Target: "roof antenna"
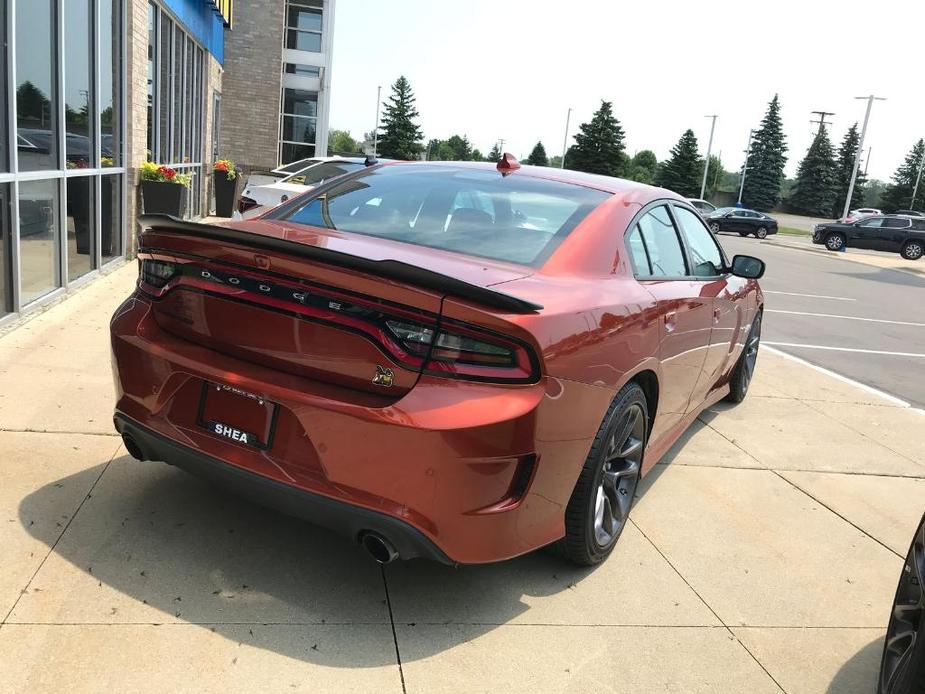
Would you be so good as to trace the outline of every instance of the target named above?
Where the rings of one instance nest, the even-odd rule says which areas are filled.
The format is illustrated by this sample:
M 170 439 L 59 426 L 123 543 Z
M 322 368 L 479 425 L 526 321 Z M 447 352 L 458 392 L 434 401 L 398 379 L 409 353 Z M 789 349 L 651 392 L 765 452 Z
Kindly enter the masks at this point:
M 512 154 L 505 152 L 497 164 L 496 169 L 505 177 L 522 167 L 521 166 L 517 159 Z

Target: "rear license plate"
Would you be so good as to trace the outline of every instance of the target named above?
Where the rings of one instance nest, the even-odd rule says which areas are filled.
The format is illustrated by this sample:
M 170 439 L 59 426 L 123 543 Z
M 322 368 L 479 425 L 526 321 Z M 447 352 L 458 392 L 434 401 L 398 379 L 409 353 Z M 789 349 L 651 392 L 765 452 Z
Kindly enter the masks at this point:
M 204 382 L 198 411 L 197 424 L 214 435 L 237 443 L 262 450 L 269 449 L 271 445 L 277 416 L 278 405 L 248 392 L 226 385 Z

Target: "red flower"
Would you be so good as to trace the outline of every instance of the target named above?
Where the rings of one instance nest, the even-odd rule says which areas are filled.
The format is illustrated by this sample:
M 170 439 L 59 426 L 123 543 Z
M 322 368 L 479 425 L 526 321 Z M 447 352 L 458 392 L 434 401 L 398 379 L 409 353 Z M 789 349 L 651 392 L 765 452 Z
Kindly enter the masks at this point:
M 226 172 L 228 171 L 228 167 L 227 163 L 223 161 L 220 161 L 215 164 L 214 169 L 218 171 Z

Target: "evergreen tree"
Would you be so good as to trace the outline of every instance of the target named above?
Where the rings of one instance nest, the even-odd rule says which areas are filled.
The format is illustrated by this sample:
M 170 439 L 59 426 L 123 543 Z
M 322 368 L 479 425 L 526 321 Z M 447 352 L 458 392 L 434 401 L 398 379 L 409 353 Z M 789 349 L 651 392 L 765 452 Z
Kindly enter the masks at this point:
M 392 86 L 392 94 L 388 101 L 383 103 L 384 109 L 383 122 L 377 151 L 381 157 L 403 160 L 415 160 L 423 149 L 421 144 L 423 133 L 415 121 L 419 114 L 415 106 L 415 99 L 409 81 L 401 75 Z
M 498 141 L 493 146 L 488 155 L 487 160 L 490 162 L 496 163 L 500 161 L 503 155 L 500 149 Z
M 755 133 L 748 154 L 748 167 L 743 194 L 743 202 L 748 207 L 768 212 L 779 204 L 781 197 L 781 188 L 784 178 L 783 170 L 787 160 L 786 154 L 787 148 L 782 126 L 778 96 L 774 95 L 759 128 Z
M 656 155 L 650 150 L 641 150 L 635 154 L 629 162 L 625 176 L 631 180 L 651 185 L 654 185 L 658 171 L 658 161 Z
M 706 188 L 704 194 L 708 200 L 713 197 L 722 183 L 726 173 L 723 168 L 721 160 L 715 155 L 710 155 L 708 170 L 707 175 Z
M 847 195 L 856 155 L 860 142 L 857 124 L 855 122 L 849 129 L 843 139 L 838 151 L 835 168 L 835 175 L 836 191 L 831 216 L 835 218 L 840 218 L 844 210 L 844 205 Z M 857 176 L 849 209 L 856 209 L 865 206 L 864 202 L 866 177 L 860 169 Z
M 805 157 L 799 164 L 795 186 L 789 203 L 795 211 L 808 216 L 829 216 L 835 202 L 837 187 L 836 171 L 837 167 L 831 142 L 824 126 L 821 126 Z
M 471 159 L 472 153 L 472 147 L 466 136 L 453 135 L 446 141 L 449 148 L 452 153 L 452 161 L 467 161 Z
M 675 192 L 687 198 L 694 198 L 699 195 L 703 169 L 703 160 L 699 157 L 697 140 L 692 130 L 688 129 L 683 134 L 677 144 L 672 148 L 670 159 L 660 165 L 656 179 L 657 185 Z
M 31 126 L 48 127 L 52 121 L 51 108 L 51 103 L 42 90 L 30 81 L 26 80 L 18 86 L 16 94 L 18 118 Z
M 892 178 L 892 183 L 887 186 L 880 197 L 880 206 L 885 213 L 894 212 L 899 209 L 925 210 L 925 183 L 920 182 L 914 202 L 912 199 L 913 191 L 918 174 L 925 152 L 925 140 L 919 139 L 907 155 L 903 163 L 897 169 Z
M 535 146 L 525 162 L 526 164 L 540 166 L 549 166 L 549 160 L 546 151 L 541 141 L 539 141 Z
M 581 124 L 580 131 L 574 137 L 575 145 L 569 148 L 566 158 L 566 168 L 611 176 L 621 176 L 625 170 L 626 160 L 624 141 L 624 132 L 618 120 L 613 116 L 612 102 L 602 101 L 600 109 L 594 114 L 590 122 Z

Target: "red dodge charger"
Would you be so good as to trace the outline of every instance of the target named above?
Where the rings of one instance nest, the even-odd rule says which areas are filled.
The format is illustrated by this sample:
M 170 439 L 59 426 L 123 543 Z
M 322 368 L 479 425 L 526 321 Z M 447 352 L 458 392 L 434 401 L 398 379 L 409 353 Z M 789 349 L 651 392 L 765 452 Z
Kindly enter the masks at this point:
M 757 357 L 763 301 L 757 281 L 765 269 L 762 261 L 744 255 L 728 259 L 700 216 L 683 198 L 664 190 L 608 177 L 520 165 L 508 154 L 498 165 L 465 163 L 374 163 L 283 204 L 258 219 L 215 227 L 155 215 L 141 218 L 138 289 L 118 308 L 110 324 L 117 399 L 114 423 L 130 453 L 140 460 L 159 460 L 219 481 L 267 505 L 344 533 L 382 562 L 419 556 L 450 564 L 502 561 L 553 543 L 565 557 L 580 564 L 597 564 L 609 554 L 627 521 L 637 484 L 704 408 L 724 397 L 739 402 L 747 391 Z

